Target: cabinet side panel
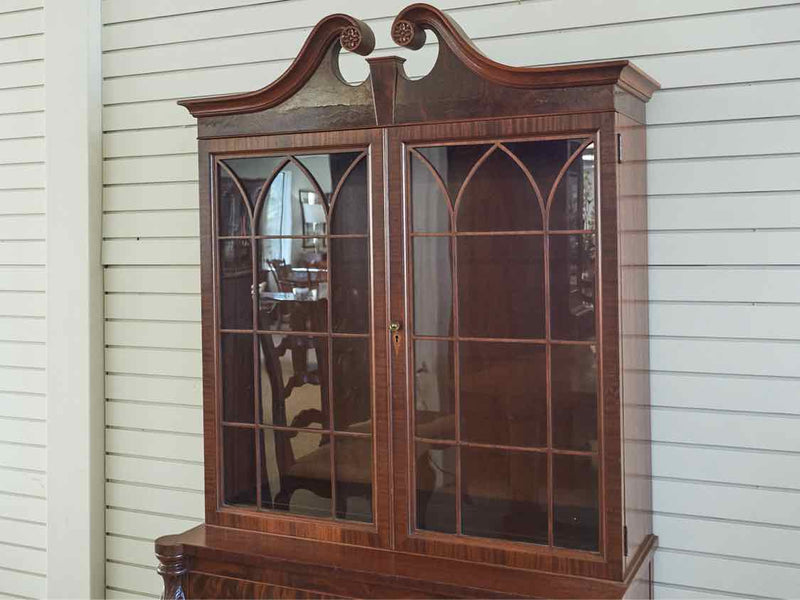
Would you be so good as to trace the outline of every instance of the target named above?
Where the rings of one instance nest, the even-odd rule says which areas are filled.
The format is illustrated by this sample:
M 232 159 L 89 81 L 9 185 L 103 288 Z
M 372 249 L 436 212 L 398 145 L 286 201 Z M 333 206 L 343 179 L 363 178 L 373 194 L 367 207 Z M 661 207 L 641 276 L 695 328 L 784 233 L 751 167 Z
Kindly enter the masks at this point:
M 628 539 L 627 566 L 635 557 L 638 549 L 648 534 L 652 532 L 651 499 L 650 401 L 649 372 L 647 239 L 646 153 L 644 125 L 624 115 L 617 115 L 617 130 L 621 137 L 621 158 L 618 183 L 619 188 L 620 300 L 623 422 L 625 517 Z

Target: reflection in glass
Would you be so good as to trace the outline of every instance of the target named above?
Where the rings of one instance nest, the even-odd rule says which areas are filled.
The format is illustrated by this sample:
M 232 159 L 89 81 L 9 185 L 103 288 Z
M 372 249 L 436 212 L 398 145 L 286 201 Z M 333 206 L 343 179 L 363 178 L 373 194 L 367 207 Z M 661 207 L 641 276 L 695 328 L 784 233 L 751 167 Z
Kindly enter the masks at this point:
M 549 236 L 550 256 L 551 326 L 551 335 L 553 339 L 566 340 L 593 340 L 595 336 L 595 319 L 596 239 L 594 233 L 584 235 L 553 235 Z
M 544 345 L 531 344 L 482 342 L 460 342 L 461 438 L 466 441 L 480 443 L 516 446 L 545 447 L 547 442 L 546 351 Z
M 368 187 L 367 158 L 360 159 L 347 176 L 340 188 L 332 209 L 332 217 L 331 234 L 337 235 L 342 234 L 368 234 L 368 204 L 369 198 Z
M 219 236 L 244 236 L 250 234 L 250 216 L 242 194 L 235 180 L 225 168 L 218 166 L 218 219 L 218 230 Z
M 260 415 L 263 423 L 294 427 L 311 428 L 328 428 L 328 414 L 327 339 L 323 337 L 310 337 L 291 335 L 259 335 L 260 370 Z
M 318 233 L 324 237 L 324 228 L 327 199 L 319 197 L 319 192 L 300 167 L 294 162 L 288 162 L 272 181 L 263 201 L 258 218 L 257 235 L 282 236 L 299 236 Z M 320 232 L 308 230 L 307 222 L 314 223 L 323 223 Z
M 414 394 L 416 411 L 415 431 L 416 437 L 432 439 L 455 439 L 454 366 L 453 342 L 447 341 L 417 340 L 414 344 Z
M 255 207 L 258 196 L 264 184 L 273 174 L 279 165 L 287 159 L 283 156 L 259 156 L 257 157 L 227 158 L 222 161 L 236 176 L 244 189 L 251 208 Z
M 318 252 L 312 248 L 305 248 L 301 239 L 262 239 L 257 241 L 259 252 L 258 262 L 259 284 L 259 326 L 260 330 L 283 331 L 312 331 L 321 332 L 327 330 L 327 303 L 328 287 L 327 252 Z
M 452 446 L 434 445 L 417 442 L 416 447 L 416 529 L 449 533 L 456 533 L 455 485 L 457 464 L 456 455 L 457 449 Z
M 597 354 L 595 346 L 553 344 L 551 348 L 551 360 L 553 446 L 560 449 L 591 451 L 597 451 Z
M 221 338 L 220 363 L 222 382 L 222 392 L 223 420 L 227 422 L 254 423 L 254 387 L 253 338 L 252 334 L 238 334 L 222 333 Z
M 356 151 L 327 154 L 295 155 L 296 159 L 306 168 L 317 183 L 324 196 L 325 204 L 330 206 L 331 196 L 345 173 L 351 165 L 363 151 Z
M 541 140 L 517 142 L 504 142 L 505 146 L 516 155 L 527 168 L 536 182 L 542 196 L 546 200 L 554 182 L 559 172 L 572 153 L 580 145 L 581 140 L 554 139 L 556 140 Z
M 453 334 L 452 311 L 451 237 L 414 237 L 413 242 L 414 333 L 418 335 L 431 335 L 448 336 Z
M 542 215 L 541 208 L 533 187 L 521 168 L 507 153 L 500 149 L 495 149 L 477 169 L 471 179 L 464 184 L 456 214 L 457 231 L 487 231 L 542 230 Z
M 550 214 L 550 230 L 593 230 L 596 225 L 595 159 L 594 144 L 589 144 L 575 160 L 571 163 L 557 187 L 551 201 Z M 576 151 L 580 144 L 581 140 L 571 140 L 570 145 L 570 153 Z
M 413 232 L 448 232 L 450 228 L 450 219 L 449 200 L 445 197 L 441 187 L 431 170 L 413 151 L 410 155 L 411 200 L 412 224 Z M 442 148 L 437 150 L 442 153 L 446 150 Z
M 255 429 L 245 428 L 223 427 L 222 435 L 223 489 L 224 503 L 228 505 L 256 505 Z
M 365 426 L 370 427 L 371 407 L 370 378 L 370 346 L 368 338 L 333 338 L 332 343 L 333 394 L 332 398 L 335 429 L 339 431 L 359 430 Z
M 336 518 L 362 522 L 372 522 L 372 440 L 368 437 L 349 437 L 339 436 L 335 438 L 336 488 L 337 505 L 336 510 Z
M 545 453 L 510 451 L 497 449 L 461 447 L 462 477 L 461 481 L 462 527 L 463 534 L 483 537 L 546 544 L 548 540 L 547 457 Z
M 251 242 L 247 240 L 222 240 L 220 244 L 219 263 L 221 272 L 219 285 L 220 289 L 220 320 L 222 329 L 253 329 L 252 313 L 253 309 L 251 292 L 253 280 L 252 273 L 252 257 Z
M 544 297 L 543 242 L 542 236 L 521 236 L 471 236 L 458 238 L 458 266 L 459 334 L 463 337 L 532 338 L 544 338 Z
M 331 240 L 330 250 L 332 294 L 332 327 L 334 332 L 347 333 L 367 333 L 369 329 L 369 247 L 367 238 L 336 238 Z
M 332 514 L 331 499 L 332 494 L 331 479 L 330 440 L 329 435 L 306 432 L 268 430 L 264 430 L 263 441 L 264 453 L 262 457 L 267 473 L 269 488 L 274 494 L 270 502 L 269 498 L 262 499 L 267 507 L 290 512 L 295 514 L 330 518 Z
M 568 455 L 553 455 L 554 489 L 554 545 L 561 547 L 593 551 L 597 551 L 599 546 L 598 475 L 597 470 L 597 458 L 593 457 Z
M 452 204 L 454 203 L 460 189 L 467 175 L 475 163 L 488 151 L 491 146 L 487 144 L 470 144 L 466 145 L 458 145 L 427 147 L 418 147 L 414 149 L 423 155 L 431 163 L 445 183 Z

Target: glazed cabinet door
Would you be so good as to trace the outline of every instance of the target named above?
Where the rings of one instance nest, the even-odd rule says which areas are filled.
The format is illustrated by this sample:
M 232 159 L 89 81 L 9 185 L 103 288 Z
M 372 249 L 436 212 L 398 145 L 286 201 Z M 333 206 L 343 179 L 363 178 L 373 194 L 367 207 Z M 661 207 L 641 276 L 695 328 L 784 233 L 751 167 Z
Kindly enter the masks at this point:
M 385 455 L 388 446 L 384 270 L 383 163 L 380 133 L 373 131 L 208 141 L 204 161 L 212 206 L 203 223 L 214 259 L 210 276 L 215 293 L 208 330 L 206 369 L 213 369 L 214 414 L 206 414 L 207 439 L 217 459 L 219 478 L 211 473 L 211 522 L 376 546 L 387 544 L 389 480 Z
M 607 554 L 603 490 L 604 471 L 600 262 L 600 172 L 604 121 L 599 115 L 576 118 L 511 120 L 400 128 L 390 133 L 389 153 L 392 266 L 392 315 L 405 330 L 393 346 L 395 447 L 399 450 L 396 469 L 397 535 L 401 549 L 535 567 L 560 562 L 573 570 L 594 573 L 603 569 Z

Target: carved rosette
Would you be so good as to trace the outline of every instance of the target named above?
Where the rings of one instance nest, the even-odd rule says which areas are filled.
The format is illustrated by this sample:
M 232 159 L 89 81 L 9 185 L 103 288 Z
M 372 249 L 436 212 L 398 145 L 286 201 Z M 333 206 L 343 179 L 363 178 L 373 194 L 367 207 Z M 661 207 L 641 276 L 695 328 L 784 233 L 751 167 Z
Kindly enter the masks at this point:
M 362 36 L 358 29 L 354 25 L 344 28 L 340 35 L 340 42 L 342 47 L 347 51 L 354 52 L 362 42 Z
M 402 19 L 398 19 L 394 23 L 392 27 L 391 33 L 393 41 L 398 45 L 402 47 L 406 47 L 413 50 L 419 49 L 424 45 L 426 37 L 425 31 L 410 21 Z
M 168 547 L 156 553 L 159 563 L 157 571 L 164 581 L 164 590 L 161 596 L 162 600 L 186 600 L 185 594 L 186 576 L 188 569 L 188 564 L 185 556 L 182 551 L 182 547 L 177 545 Z

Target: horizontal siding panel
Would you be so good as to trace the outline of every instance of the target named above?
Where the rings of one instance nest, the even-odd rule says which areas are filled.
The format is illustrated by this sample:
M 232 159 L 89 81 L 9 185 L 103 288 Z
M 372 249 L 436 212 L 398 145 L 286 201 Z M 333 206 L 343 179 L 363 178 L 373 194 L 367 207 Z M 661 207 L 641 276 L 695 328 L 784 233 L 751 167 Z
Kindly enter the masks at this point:
M 44 241 L 12 241 L 2 240 L 0 243 L 0 264 L 9 265 L 44 265 L 46 260 L 46 249 Z
M 153 237 L 197 237 L 199 233 L 199 216 L 197 210 L 189 210 L 173 211 L 161 210 L 150 212 L 134 212 L 112 213 L 103 215 L 103 237 L 108 238 Z M 2 219 L 0 219 L 0 227 L 2 227 Z
M 162 406 L 150 404 L 142 404 L 118 401 L 107 401 L 106 406 L 106 422 L 108 426 L 171 432 L 196 434 L 201 435 L 203 431 L 202 422 L 202 411 L 200 407 L 190 406 Z M 3 431 L 0 427 L 0 436 Z
M 198 521 L 189 519 L 140 513 L 130 511 L 114 509 L 107 509 L 106 514 L 106 527 L 108 533 L 150 540 L 154 540 L 162 535 L 170 533 L 179 533 L 198 525 Z
M 800 212 L 796 208 L 800 198 L 800 191 L 791 191 L 782 192 L 670 196 L 656 196 L 648 199 L 648 225 L 650 230 L 659 230 L 744 229 L 795 228 L 800 228 Z
M 201 358 L 200 351 L 147 349 L 135 348 L 112 348 L 106 348 L 106 371 L 116 373 L 167 375 L 186 377 L 201 377 Z
M 116 346 L 140 346 L 199 350 L 201 346 L 201 329 L 196 323 L 170 323 L 158 322 L 150 323 L 138 321 L 107 321 L 105 327 L 105 338 L 106 344 Z M 2 319 L 0 319 L 0 332 L 2 332 Z
M 790 265 L 800 265 L 800 231 L 759 231 L 715 232 L 654 232 L 649 235 L 649 263 L 655 265 Z
M 21 37 L 17 37 L 0 39 L 0 63 L 5 63 L 36 60 L 44 58 L 44 34 Z M 11 0 L 4 0 L 4 6 Z
M 0 442 L 9 442 L 46 445 L 46 424 L 42 421 L 33 421 L 0 417 Z
M 122 590 L 110 588 L 106 588 L 105 594 L 105 598 L 109 600 L 141 600 L 149 598 L 158 598 L 161 596 L 155 596 L 142 593 L 138 593 Z
M 45 211 L 45 194 L 44 189 L 26 189 L 24 190 L 0 190 L 0 214 L 4 215 L 21 214 L 43 214 Z
M 28 573 L 10 571 L 0 568 L 0 593 L 32 598 L 44 598 L 46 595 L 46 580 L 44 576 Z
M 44 240 L 45 236 L 45 220 L 44 215 L 34 215 L 6 216 L 0 215 L 0 239 L 7 240 Z
M 0 365 L 0 391 L 5 392 L 13 392 L 36 393 L 43 394 L 46 390 L 46 381 L 44 369 L 31 369 L 8 367 Z
M 650 299 L 658 301 L 742 302 L 800 303 L 800 287 L 797 283 L 800 272 L 800 268 L 792 267 L 754 267 L 736 268 L 666 268 L 656 267 L 649 270 L 649 289 Z
M 46 308 L 46 298 L 44 293 L 33 291 L 0 291 L 0 314 L 7 316 L 34 317 L 44 317 Z M 7 282 L 14 289 L 23 289 L 26 287 L 33 287 L 33 285 L 28 286 L 24 284 L 24 281 L 19 284 L 16 283 L 16 273 L 22 273 L 39 274 L 37 270 L 14 269 L 12 268 L 4 269 L 0 268 L 0 274 L 4 273 L 12 273 Z M 0 241 L 0 247 L 5 245 Z
M 112 319 L 168 320 L 200 322 L 200 296 L 192 294 L 107 294 L 105 298 L 106 317 Z
M 715 375 L 655 372 L 650 374 L 652 405 L 657 406 L 773 413 L 782 413 L 800 416 L 800 378 L 768 378 L 731 375 Z
M 42 186 L 44 181 L 44 163 L 35 163 L 33 164 L 22 164 L 0 165 L 0 189 L 34 188 Z
M 654 443 L 652 452 L 653 460 L 653 472 L 656 477 L 684 479 L 753 486 L 762 486 L 795 490 L 800 490 L 800 455 L 762 451 L 686 446 L 675 444 Z
M 197 183 L 175 183 L 144 185 L 114 186 L 104 190 L 103 208 L 105 212 L 140 210 L 198 209 L 199 203 L 199 193 Z
M 158 598 L 163 590 L 163 583 L 160 577 L 154 568 L 144 568 L 130 565 L 113 563 L 106 563 L 106 586 L 144 593 Z
M 41 523 L 45 523 L 47 519 L 47 507 L 46 500 L 42 498 L 35 498 L 28 496 L 23 496 L 6 493 L 0 493 L 0 516 L 8 518 Z
M 757 561 L 738 560 L 731 558 L 706 556 L 689 553 L 662 550 L 657 551 L 655 566 L 655 580 L 660 583 L 676 583 L 711 590 L 720 590 L 740 597 L 750 595 L 757 597 L 791 597 L 791 590 L 800 589 L 800 570 L 795 567 L 762 563 Z M 656 598 L 692 598 L 682 590 L 669 589 Z M 715 598 L 720 595 L 712 593 L 705 597 Z
M 0 543 L 17 544 L 42 549 L 46 549 L 47 541 L 47 533 L 45 525 L 10 520 L 0 517 Z
M 194 379 L 118 374 L 108 374 L 105 380 L 106 398 L 116 400 L 126 400 L 148 402 L 159 402 L 197 406 L 202 406 L 202 386 L 199 378 Z
M 47 557 L 45 550 L 17 546 L 13 546 L 0 543 L 0 568 L 10 569 L 29 572 L 37 574 L 46 574 Z
M 0 490 L 7 492 L 12 492 L 29 496 L 35 496 L 40 498 L 44 498 L 46 494 L 46 477 L 44 473 L 31 471 L 26 471 L 3 468 L 0 468 Z
M 800 528 L 800 492 L 791 493 L 781 490 L 758 489 L 696 482 L 661 480 L 653 481 L 653 508 L 656 512 L 688 515 L 777 525 Z
M 3 88 L 9 88 L 24 87 L 34 85 L 41 85 L 44 81 L 44 60 L 39 60 L 0 64 L 0 86 Z
M 163 267 L 133 267 L 117 266 L 104 269 L 104 283 L 106 292 L 170 293 L 189 294 L 200 294 L 200 276 L 199 267 L 179 267 L 175 266 Z
M 149 541 L 121 537 L 114 535 L 106 535 L 106 555 L 108 560 L 122 562 L 131 563 L 142 566 L 155 569 L 158 563 L 154 551 L 154 544 Z
M 0 341 L 44 342 L 46 339 L 46 324 L 44 319 L 35 319 L 20 317 L 10 317 L 0 316 Z
M 46 367 L 46 349 L 44 344 L 36 343 L 0 342 L 0 365 L 11 367 L 42 368 Z
M 800 340 L 800 305 L 730 304 L 650 303 L 650 335 L 673 336 L 751 338 L 766 338 L 792 340 Z
M 169 460 L 197 461 L 202 459 L 203 453 L 202 437 L 194 435 L 136 431 L 113 429 L 106 429 L 106 451 L 113 454 L 158 458 L 163 458 Z
M 199 241 L 195 239 L 153 239 L 131 240 L 107 240 L 103 242 L 102 247 L 103 264 L 132 265 L 199 265 Z
M 195 154 L 197 150 L 197 126 L 187 126 L 187 127 L 108 133 L 103 138 L 103 153 L 105 158 L 174 154 Z
M 0 117 L 9 113 L 19 113 L 44 110 L 44 85 L 18 89 L 11 88 L 7 89 L 0 89 Z M 3 129 L 4 134 L 0 137 L 8 137 Z
M 4 14 L 0 22 L 0 38 L 13 37 L 23 35 L 30 35 L 44 32 L 44 17 L 43 10 L 30 10 Z
M 29 112 L 18 114 L 0 114 L 0 139 L 7 139 L 33 137 L 40 137 L 44 135 L 44 111 L 39 112 Z M 3 185 L 0 188 L 17 187 L 24 187 L 19 185 L 15 186 Z M 0 102 L 2 102 L 3 93 L 0 89 Z M 3 176 L 5 179 L 6 175 L 4 172 Z
M 29 394 L 17 394 L 5 392 L 0 392 L 0 415 L 7 417 L 11 417 L 33 419 L 44 419 L 46 411 L 46 400 L 43 395 Z
M 204 496 L 202 492 L 196 491 L 173 490 L 136 485 L 129 485 L 117 483 L 106 483 L 106 505 L 110 508 L 132 509 L 153 512 L 164 513 L 187 518 L 202 520 L 204 515 Z
M 8 164 L 19 163 L 40 162 L 44 162 L 44 138 L 25 138 L 23 139 L 4 139 L 0 140 L 0 163 Z
M 45 470 L 46 458 L 46 453 L 45 448 L 36 446 L 25 446 L 17 444 L 0 442 L 0 467 L 7 467 L 43 471 Z
M 112 132 L 144 128 L 196 126 L 196 121 L 186 109 L 178 105 L 175 101 L 167 100 L 133 104 L 124 104 L 104 106 L 102 115 L 104 132 Z
M 103 164 L 103 180 L 106 185 L 117 184 L 196 181 L 198 177 L 198 163 L 195 155 L 180 155 L 176 156 L 138 157 L 132 158 L 106 159 Z
M 9 313 L 5 312 L 14 304 L 14 299 L 30 291 L 42 292 L 45 287 L 45 270 L 43 266 L 37 266 L 33 267 L 0 265 L 0 314 L 21 314 L 16 311 Z M 44 306 L 44 294 L 35 294 L 43 299 L 40 305 Z M 25 309 L 22 313 L 29 314 L 31 309 Z
M 111 481 L 123 481 L 141 484 L 165 487 L 180 488 L 197 491 L 204 491 L 204 473 L 202 464 L 191 464 L 183 462 L 175 462 L 153 459 L 122 456 L 106 456 L 106 478 Z

